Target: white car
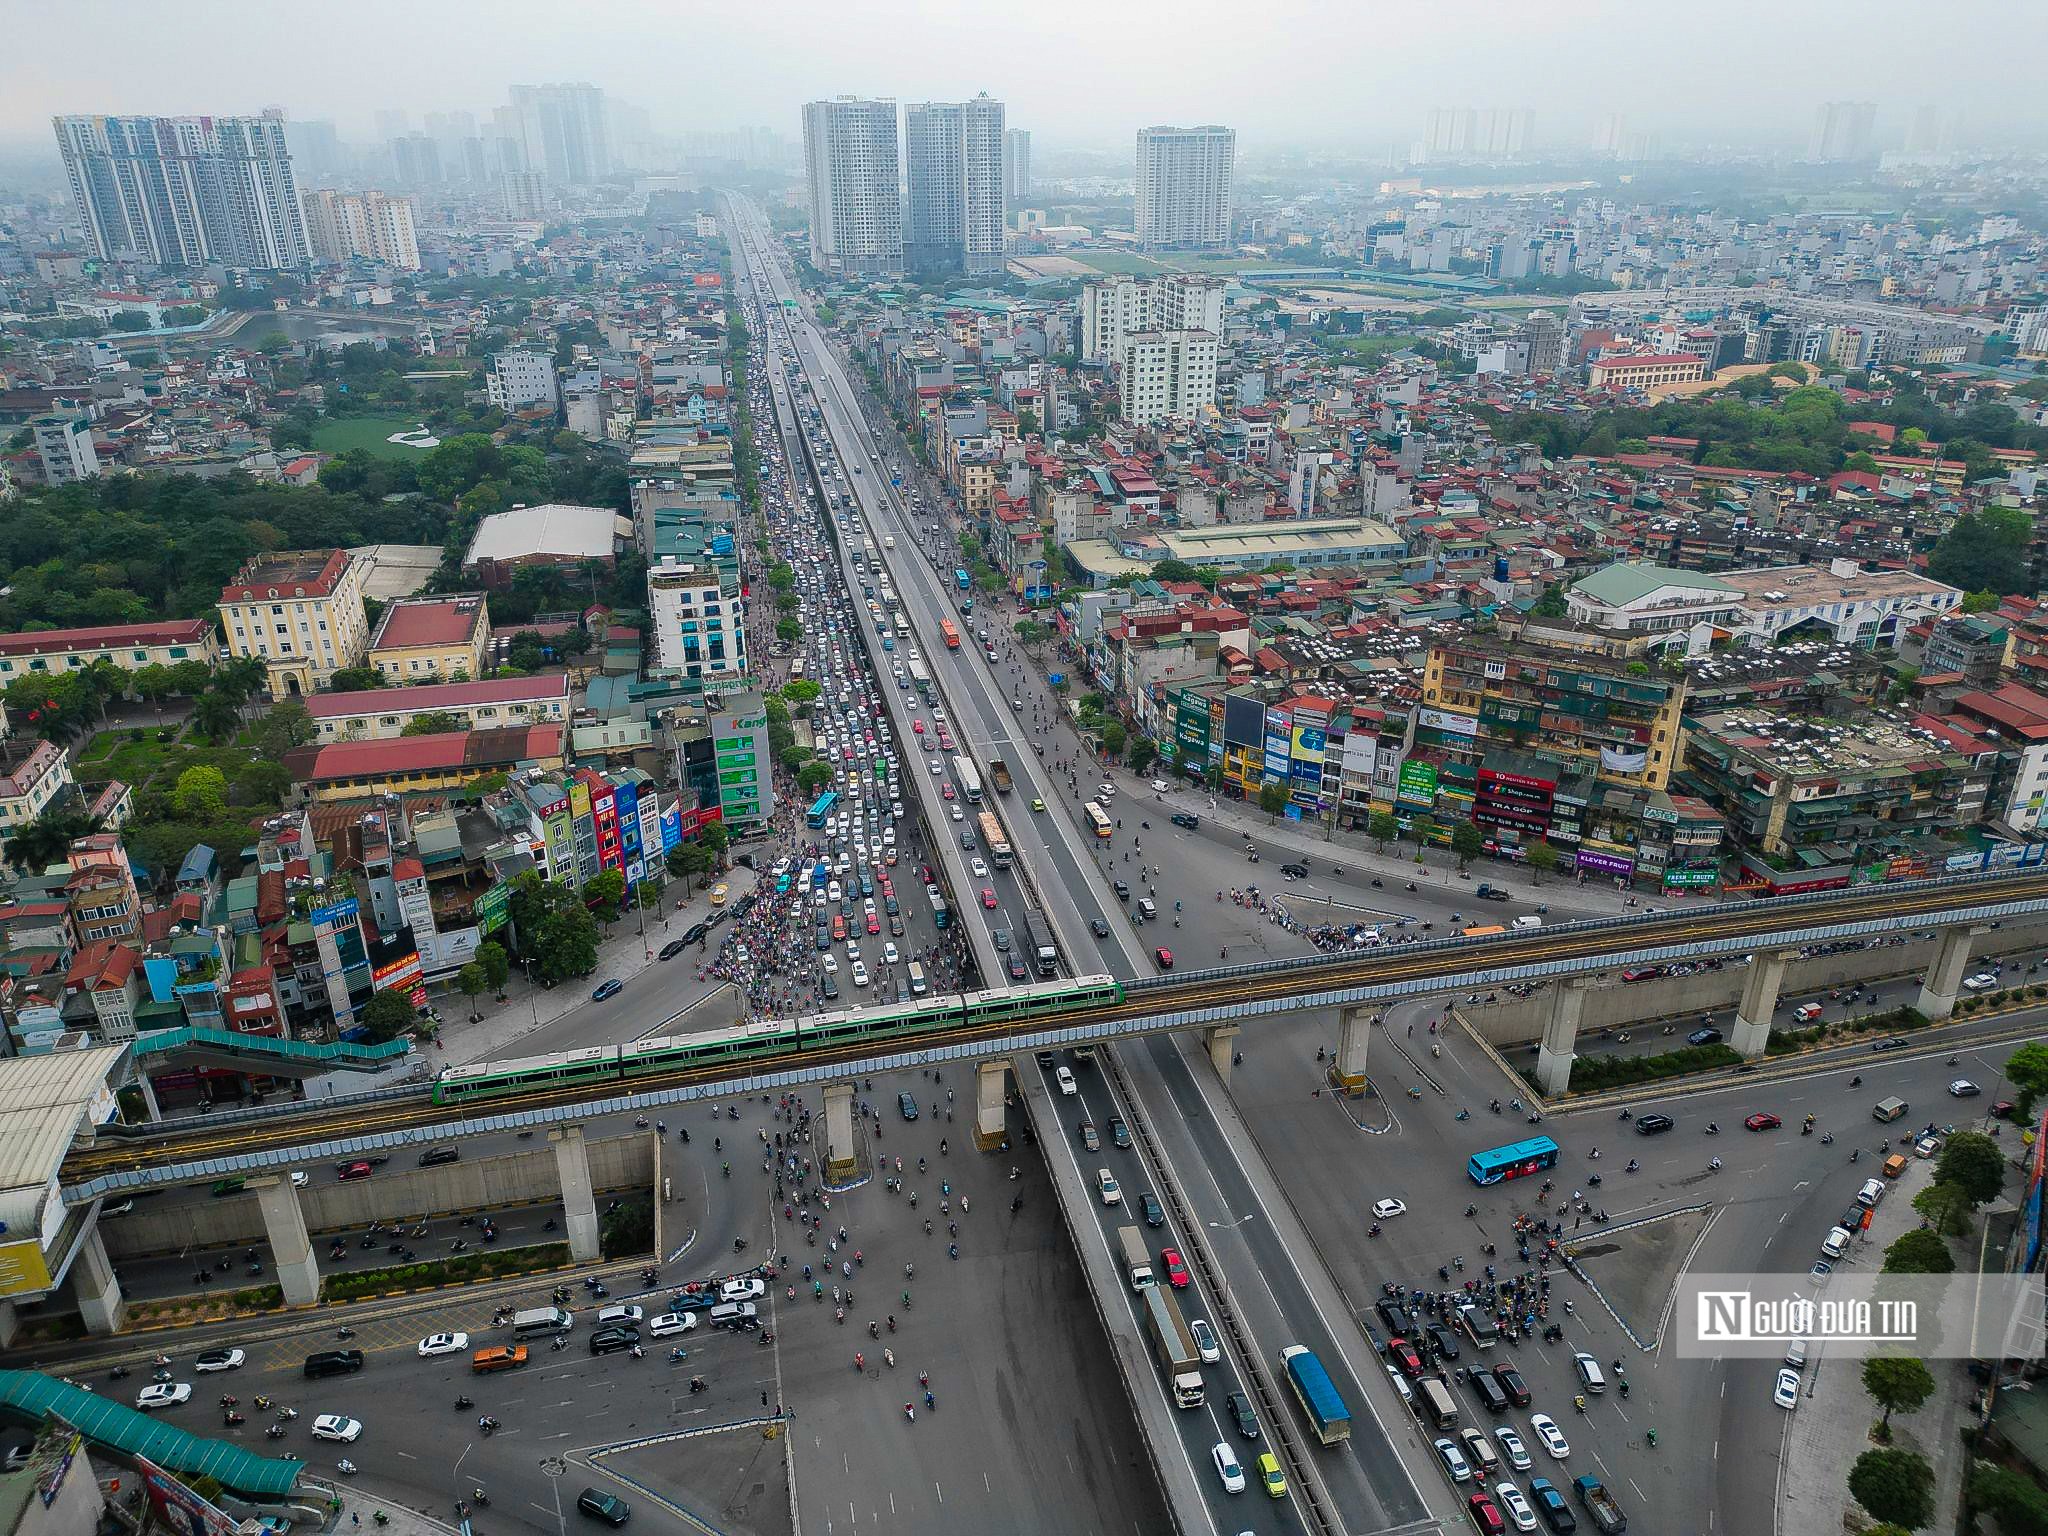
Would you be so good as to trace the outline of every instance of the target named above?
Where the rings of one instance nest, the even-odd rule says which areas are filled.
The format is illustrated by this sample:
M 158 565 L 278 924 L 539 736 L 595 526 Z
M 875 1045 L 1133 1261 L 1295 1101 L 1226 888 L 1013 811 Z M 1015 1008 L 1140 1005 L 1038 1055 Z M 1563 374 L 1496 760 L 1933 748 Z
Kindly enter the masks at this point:
M 1960 1098 L 1978 1096 L 1982 1090 L 1971 1080 L 1959 1078 L 1950 1082 L 1947 1089 L 1948 1093 L 1952 1096 Z
M 1062 1094 L 1068 1096 L 1075 1095 L 1079 1089 L 1071 1068 L 1061 1064 L 1056 1070 L 1056 1081 Z
M 688 1332 L 697 1326 L 697 1313 L 693 1311 L 680 1313 L 671 1312 L 657 1315 L 648 1325 L 650 1334 L 657 1339 Z
M 181 1404 L 189 1400 L 192 1394 L 192 1388 L 188 1383 L 169 1382 L 153 1384 L 142 1389 L 137 1397 L 136 1406 L 139 1410 L 149 1411 Z
M 1797 1373 L 1789 1368 L 1782 1368 L 1777 1372 L 1772 1400 L 1779 1408 L 1790 1411 L 1796 1409 L 1801 1382 Z
M 363 1427 L 360 1422 L 342 1415 L 327 1414 L 316 1417 L 311 1427 L 311 1433 L 314 1439 L 344 1443 L 352 1443 L 360 1437 Z
M 1827 1259 L 1840 1259 L 1852 1243 L 1852 1234 L 1846 1227 L 1836 1226 L 1831 1229 L 1821 1245 L 1821 1252 Z
M 900 962 L 900 954 L 897 945 L 893 941 L 884 943 L 883 950 L 883 959 L 886 964 L 894 965 Z
M 1219 1364 L 1221 1359 L 1220 1343 L 1209 1323 L 1205 1319 L 1197 1318 L 1189 1321 L 1189 1330 L 1202 1361 L 1209 1364 Z
M 866 988 L 870 983 L 870 976 L 865 963 L 859 960 L 854 960 L 851 966 L 850 973 L 852 984 L 858 988 Z
M 305 1170 L 292 1170 L 289 1174 L 289 1181 L 293 1188 L 306 1188 L 310 1182 L 310 1176 Z
M 206 1352 L 196 1357 L 192 1369 L 201 1373 L 230 1371 L 240 1368 L 246 1361 L 246 1353 L 237 1347 Z
M 457 1353 L 467 1350 L 469 1346 L 469 1336 L 463 1332 L 442 1332 L 426 1337 L 418 1343 L 417 1352 L 420 1357 L 427 1358 Z
M 1439 1439 L 1434 1442 L 1434 1449 L 1447 1475 L 1454 1484 L 1468 1483 L 1472 1475 L 1471 1468 L 1459 1446 L 1451 1439 Z
M 758 1278 L 734 1277 L 722 1281 L 719 1288 L 720 1299 L 725 1302 L 734 1302 L 762 1299 L 766 1293 L 766 1283 Z
M 1511 1482 L 1503 1481 L 1494 1486 L 1495 1501 L 1504 1516 L 1517 1532 L 1535 1532 L 1539 1529 L 1536 1515 L 1519 1488 Z
M 1570 1446 L 1554 1420 L 1546 1414 L 1537 1413 L 1530 1416 L 1530 1427 L 1542 1447 L 1553 1459 L 1562 1461 L 1570 1455 Z
M 1494 1436 L 1510 1466 L 1516 1471 L 1529 1471 L 1533 1463 L 1527 1448 L 1516 1431 L 1511 1426 L 1501 1425 L 1495 1427 Z
M 1122 1201 L 1120 1188 L 1111 1170 L 1102 1168 L 1097 1171 L 1098 1190 L 1103 1205 L 1117 1205 Z
M 1996 988 L 1998 984 L 1998 977 L 1995 973 L 1983 972 L 1966 977 L 1963 982 L 1964 987 L 1972 991 L 1988 991 Z
M 835 879 L 828 884 L 827 897 L 830 902 L 837 903 L 843 899 L 844 892 L 841 883 Z
M 964 812 L 961 806 L 956 802 L 949 806 L 950 818 L 956 822 L 964 821 Z
M 1169 792 L 1171 787 L 1165 780 L 1155 778 L 1150 784 L 1155 793 L 1163 794 Z
M 1218 1442 L 1211 1449 L 1212 1460 L 1225 1491 L 1229 1493 L 1240 1493 L 1246 1488 L 1246 1477 L 1228 1442 Z
M 1394 1197 L 1375 1201 L 1373 1208 L 1374 1218 L 1382 1220 L 1391 1219 L 1405 1213 L 1406 1207 L 1404 1202 Z
M 969 859 L 970 872 L 977 879 L 988 879 L 988 869 L 985 863 L 980 857 L 976 856 Z

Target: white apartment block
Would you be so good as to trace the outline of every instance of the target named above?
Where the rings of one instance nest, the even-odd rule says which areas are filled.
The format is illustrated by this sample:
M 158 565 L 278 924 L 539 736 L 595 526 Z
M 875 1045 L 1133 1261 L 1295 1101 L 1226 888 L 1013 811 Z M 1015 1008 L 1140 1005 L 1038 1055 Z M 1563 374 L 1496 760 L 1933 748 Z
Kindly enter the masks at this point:
M 903 108 L 908 198 L 905 238 L 906 258 L 914 269 L 931 272 L 1000 273 L 1004 264 L 1004 105 L 983 94 L 968 103 L 914 103 Z
M 654 643 L 654 671 L 699 680 L 706 689 L 733 689 L 745 686 L 747 670 L 743 599 L 737 590 L 724 591 L 719 571 L 712 565 L 680 562 L 670 556 L 650 568 L 647 576 L 650 626 Z
M 552 356 L 542 352 L 504 351 L 493 355 L 491 368 L 486 378 L 489 404 L 510 412 L 542 406 L 554 407 L 559 397 Z
M 304 201 L 308 235 L 316 259 L 338 264 L 359 256 L 405 270 L 418 270 L 421 265 L 416 236 L 414 207 L 410 199 L 388 196 L 379 190 L 355 194 L 324 189 L 307 195 Z
M 804 110 L 804 148 L 811 222 L 811 261 L 822 272 L 835 276 L 901 276 L 904 268 L 904 237 L 899 172 L 897 108 L 893 101 L 844 98 L 806 103 Z
M 1149 331 L 1131 333 L 1123 338 L 1123 354 L 1118 377 L 1123 420 L 1132 425 L 1147 425 L 1168 419 L 1191 420 L 1215 402 L 1218 340 L 1212 333 L 1195 331 Z
M 1202 331 L 1221 337 L 1226 283 L 1223 279 L 1186 274 L 1150 279 L 1119 277 L 1084 285 L 1081 295 L 1081 357 L 1086 362 L 1114 362 L 1120 356 L 1124 335 L 1141 331 Z
M 26 738 L 0 743 L 0 830 L 11 831 L 36 820 L 58 796 L 74 784 L 65 750 L 41 738 Z
M 1142 249 L 1220 249 L 1228 246 L 1230 238 L 1235 135 L 1231 129 L 1211 125 L 1196 128 L 1152 127 L 1138 131 L 1136 159 L 1136 234 Z
M 97 477 L 101 470 L 86 419 L 63 416 L 48 416 L 33 420 L 32 431 L 46 484 L 57 486 Z

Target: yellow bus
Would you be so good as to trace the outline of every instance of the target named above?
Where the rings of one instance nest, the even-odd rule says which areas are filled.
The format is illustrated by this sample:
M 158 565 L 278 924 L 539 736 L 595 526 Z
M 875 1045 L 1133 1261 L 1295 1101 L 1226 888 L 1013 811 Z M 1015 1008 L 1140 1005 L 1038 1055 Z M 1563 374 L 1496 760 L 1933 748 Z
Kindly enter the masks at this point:
M 1099 804 L 1090 800 L 1083 808 L 1089 823 L 1098 837 L 1109 840 L 1113 835 L 1113 827 L 1110 819 L 1104 812 Z

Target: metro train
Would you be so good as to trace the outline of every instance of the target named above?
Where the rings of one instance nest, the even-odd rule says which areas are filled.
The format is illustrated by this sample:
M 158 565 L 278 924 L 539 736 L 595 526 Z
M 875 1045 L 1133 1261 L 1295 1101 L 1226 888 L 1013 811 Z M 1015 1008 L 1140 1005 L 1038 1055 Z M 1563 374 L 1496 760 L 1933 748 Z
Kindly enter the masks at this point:
M 914 999 L 908 1003 L 757 1021 L 680 1037 L 650 1038 L 624 1044 L 444 1069 L 436 1076 L 434 1102 L 450 1105 L 511 1096 L 566 1084 L 620 1082 L 711 1066 L 780 1058 L 800 1058 L 804 1053 L 847 1045 L 901 1041 L 918 1035 L 969 1026 L 1027 1022 L 1068 1010 L 1109 1006 L 1123 1001 L 1124 987 L 1113 976 L 1101 975 L 1020 987 Z

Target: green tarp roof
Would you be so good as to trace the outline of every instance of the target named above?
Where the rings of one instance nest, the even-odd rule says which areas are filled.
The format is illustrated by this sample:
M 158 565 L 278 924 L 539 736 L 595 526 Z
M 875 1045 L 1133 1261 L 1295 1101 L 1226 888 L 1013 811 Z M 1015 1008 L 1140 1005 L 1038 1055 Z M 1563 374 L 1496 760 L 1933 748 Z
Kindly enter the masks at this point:
M 51 1414 L 75 1427 L 90 1442 L 127 1456 L 143 1456 L 165 1470 L 185 1477 L 208 1475 L 234 1491 L 250 1497 L 283 1497 L 296 1485 L 303 1463 L 297 1459 L 265 1457 L 229 1441 L 198 1436 L 96 1393 L 35 1371 L 0 1370 L 0 1406 L 36 1424 Z

